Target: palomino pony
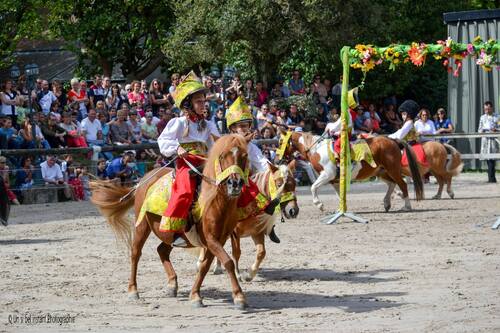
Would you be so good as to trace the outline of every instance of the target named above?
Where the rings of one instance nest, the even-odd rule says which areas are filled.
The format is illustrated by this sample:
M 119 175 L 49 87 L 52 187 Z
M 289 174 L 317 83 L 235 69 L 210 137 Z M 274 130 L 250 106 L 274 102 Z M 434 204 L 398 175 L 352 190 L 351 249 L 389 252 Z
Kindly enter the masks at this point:
M 447 186 L 447 192 L 450 198 L 454 199 L 454 193 L 451 186 L 452 177 L 456 176 L 461 173 L 463 166 L 460 153 L 452 146 L 448 144 L 435 141 L 426 141 L 422 146 L 426 157 L 427 165 L 419 163 L 421 176 L 429 172 L 435 177 L 439 185 L 437 194 L 433 196 L 433 199 L 440 199 L 445 182 Z M 409 175 L 410 171 L 408 167 L 403 167 L 402 171 L 405 175 Z M 451 154 L 451 159 L 448 159 L 448 154 Z
M 407 185 L 402 176 L 401 161 L 402 156 L 400 148 L 404 148 L 407 152 L 411 176 L 413 180 L 416 197 L 417 201 L 423 199 L 423 184 L 414 153 L 410 146 L 404 142 L 383 137 L 373 137 L 365 140 L 370 150 L 376 165 L 375 167 L 363 160 L 359 163 L 355 164 L 351 174 L 353 180 L 362 180 L 376 175 L 388 184 L 388 190 L 384 198 L 384 207 L 387 212 L 391 207 L 391 196 L 395 186 L 398 185 L 402 192 L 402 197 L 405 202 L 403 210 L 411 210 L 411 206 L 408 194 Z M 284 157 L 291 158 L 293 153 L 297 151 L 308 160 L 319 175 L 319 176 L 312 186 L 311 190 L 313 197 L 313 203 L 322 211 L 324 206 L 318 196 L 318 189 L 323 185 L 331 183 L 337 192 L 339 187 L 338 178 L 339 170 L 332 156 L 331 140 L 324 140 L 319 136 L 308 133 L 292 132 L 286 147 Z M 281 138 L 285 137 L 283 132 Z
M 203 173 L 203 179 L 199 201 L 200 205 L 203 209 L 200 222 L 194 225 L 204 248 L 208 249 L 198 272 L 190 294 L 190 300 L 193 306 L 198 307 L 203 306 L 200 290 L 202 283 L 215 255 L 222 263 L 228 273 L 232 287 L 232 296 L 235 305 L 240 308 L 246 307 L 246 300 L 235 273 L 235 266 L 233 261 L 222 247 L 234 229 L 237 221 L 237 203 L 245 179 L 244 175 L 248 166 L 247 144 L 244 138 L 236 135 L 226 135 L 216 141 L 209 154 Z M 147 174 L 135 193 L 122 201 L 120 199 L 125 197 L 131 189 L 112 183 L 104 181 L 99 181 L 91 183 L 92 191 L 92 201 L 100 210 L 117 236 L 127 241 L 131 251 L 131 274 L 128 287 L 129 299 L 139 299 L 136 279 L 138 262 L 140 258 L 143 245 L 152 231 L 162 241 L 157 249 L 168 278 L 168 296 L 176 297 L 178 288 L 177 277 L 169 257 L 172 248 L 170 244 L 172 238 L 159 231 L 161 216 L 149 213 L 144 214 L 143 221 L 137 221 L 132 244 L 130 244 L 131 223 L 125 219 L 125 214 L 134 205 L 136 217 L 139 215 L 149 187 L 171 170 L 165 169 L 155 174 L 154 170 Z M 234 169 L 224 178 L 216 182 L 218 172 L 222 173 L 230 168 Z M 216 164 L 221 165 L 219 170 Z
M 262 213 L 256 216 L 252 216 L 238 222 L 234 231 L 231 236 L 232 252 L 236 267 L 236 274 L 240 281 L 245 281 L 250 282 L 255 277 L 266 254 L 265 245 L 265 235 L 269 233 L 274 225 L 277 217 L 276 213 L 271 216 L 262 212 Z M 296 183 L 293 174 L 295 167 L 295 161 L 291 161 L 287 166 L 286 164 L 275 166 L 270 163 L 267 171 L 254 174 L 252 179 L 258 187 L 260 192 L 265 194 L 269 199 L 281 195 L 280 209 L 282 214 L 288 219 L 297 217 L 299 212 L 295 193 Z M 256 247 L 256 257 L 255 261 L 244 276 L 241 275 L 239 269 L 239 261 L 241 254 L 240 238 L 251 237 Z M 217 259 L 217 264 L 214 270 L 214 274 L 220 274 L 222 271 L 220 263 Z M 200 251 L 200 258 L 203 258 L 203 251 Z M 282 193 L 272 193 L 280 191 Z

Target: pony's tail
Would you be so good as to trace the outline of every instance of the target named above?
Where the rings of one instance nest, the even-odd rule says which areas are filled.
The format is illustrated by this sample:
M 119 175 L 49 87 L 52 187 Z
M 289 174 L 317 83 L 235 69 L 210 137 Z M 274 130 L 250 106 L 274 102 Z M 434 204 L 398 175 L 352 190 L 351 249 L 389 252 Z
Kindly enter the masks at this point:
M 100 212 L 106 219 L 109 225 L 112 229 L 118 239 L 126 243 L 129 248 L 131 247 L 132 222 L 126 217 L 127 212 L 134 204 L 135 192 L 131 192 L 132 188 L 122 186 L 114 182 L 98 180 L 100 181 L 91 181 L 90 186 L 92 193 L 91 202 L 97 206 Z
M 463 163 L 461 159 L 461 155 L 458 151 L 457 149 L 450 145 L 445 143 L 443 143 L 444 146 L 447 152 L 447 153 L 451 155 L 451 159 L 447 161 L 446 168 L 447 173 L 451 176 L 456 176 L 462 172 L 463 167 Z
M 422 179 L 417 162 L 417 159 L 414 153 L 412 148 L 405 142 L 401 140 L 395 139 L 396 143 L 398 144 L 400 148 L 404 148 L 405 149 L 409 166 L 413 182 L 417 202 L 418 201 L 424 199 L 423 187 L 423 183 Z

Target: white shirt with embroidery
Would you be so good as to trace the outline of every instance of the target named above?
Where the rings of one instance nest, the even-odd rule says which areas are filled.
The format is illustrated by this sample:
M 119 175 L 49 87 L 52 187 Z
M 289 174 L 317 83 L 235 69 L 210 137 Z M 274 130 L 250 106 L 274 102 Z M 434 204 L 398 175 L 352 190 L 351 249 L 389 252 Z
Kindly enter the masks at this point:
M 268 167 L 268 159 L 263 155 L 261 150 L 259 149 L 257 145 L 251 142 L 249 142 L 247 147 L 248 151 L 248 156 L 250 163 L 251 171 L 254 173 L 267 171 Z
M 170 157 L 176 153 L 178 148 L 181 143 L 185 143 L 200 142 L 206 144 L 209 149 L 210 149 L 213 143 L 211 136 L 212 135 L 220 138 L 220 134 L 215 125 L 211 121 L 206 121 L 207 126 L 202 131 L 198 131 L 198 123 L 189 120 L 186 116 L 174 118 L 169 121 L 167 125 L 158 138 L 158 143 L 160 151 L 165 157 Z M 185 130 L 188 126 L 189 128 L 187 136 L 184 136 Z
M 334 122 L 331 122 L 326 125 L 325 132 L 326 132 L 331 136 L 339 136 L 340 134 L 341 129 L 342 125 L 342 121 L 340 117 L 339 118 L 339 119 Z M 348 128 L 352 128 L 353 127 L 352 118 L 350 112 L 348 112 Z
M 387 136 L 390 137 L 388 138 L 403 140 L 406 136 L 411 130 L 414 127 L 413 120 L 409 119 L 410 120 L 407 120 L 399 130 Z

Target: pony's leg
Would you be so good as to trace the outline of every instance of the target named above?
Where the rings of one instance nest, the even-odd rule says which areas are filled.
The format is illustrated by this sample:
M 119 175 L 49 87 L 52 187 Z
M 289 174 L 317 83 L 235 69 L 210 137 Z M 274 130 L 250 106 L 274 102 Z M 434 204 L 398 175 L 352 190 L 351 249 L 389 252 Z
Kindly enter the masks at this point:
M 264 233 L 262 233 L 251 237 L 253 240 L 256 246 L 256 258 L 254 263 L 251 267 L 248 274 L 245 277 L 245 281 L 249 282 L 252 281 L 255 277 L 258 271 L 260 266 L 266 255 L 265 244 L 265 240 Z
M 431 198 L 434 199 L 441 199 L 442 191 L 444 186 L 444 182 L 445 182 L 443 177 L 439 175 L 435 174 L 437 175 L 434 175 L 438 183 L 438 192 Z
M 454 199 L 454 193 L 451 186 L 452 178 L 452 176 L 450 175 L 446 177 L 447 191 L 448 194 L 451 199 Z
M 195 279 L 195 282 L 192 288 L 190 295 L 190 300 L 193 307 L 199 308 L 204 306 L 200 294 L 200 288 L 214 258 L 214 256 L 212 252 L 208 250 L 205 251 L 204 259 L 201 263 Z
M 209 252 L 203 263 L 196 277 L 196 279 L 191 292 L 190 298 L 194 306 L 202 306 L 200 294 L 200 289 L 205 276 L 212 261 L 214 255 L 221 260 L 221 262 L 229 276 L 232 286 L 232 293 L 234 304 L 241 309 L 246 307 L 246 300 L 235 273 L 235 265 L 233 261 L 224 249 L 220 242 L 211 235 L 206 235 L 206 241 Z M 214 254 L 212 256 L 207 256 L 210 253 Z
M 402 198 L 406 204 L 402 207 L 401 211 L 410 211 L 412 210 L 410 201 L 408 193 L 408 187 L 401 174 L 401 169 L 396 168 L 393 170 L 386 170 L 388 176 L 392 181 L 396 183 L 401 190 L 402 194 Z
M 205 252 L 206 252 L 205 248 L 201 248 L 199 254 L 198 259 L 196 264 L 197 270 L 199 270 L 201 266 L 201 264 L 205 256 Z
M 223 273 L 223 271 L 221 263 L 219 259 L 216 259 L 215 266 L 214 264 L 213 274 L 215 275 L 219 275 Z
M 241 256 L 241 251 L 240 238 L 236 236 L 232 235 L 231 237 L 232 251 L 232 255 L 234 260 L 235 266 L 235 273 L 239 281 L 242 281 L 239 270 L 239 260 Z M 217 261 L 220 263 L 218 258 Z
M 151 232 L 149 225 L 145 219 L 136 227 L 133 238 L 133 242 L 131 250 L 131 273 L 129 281 L 128 290 L 128 295 L 129 299 L 134 300 L 139 299 L 139 295 L 137 289 L 137 282 L 136 280 L 138 263 L 140 259 L 142 253 L 142 249 L 145 243 Z
M 178 289 L 177 276 L 169 257 L 173 247 L 163 242 L 156 248 L 168 278 L 167 297 L 176 297 Z
M 311 187 L 311 191 L 313 198 L 313 204 L 317 206 L 316 207 L 322 211 L 323 211 L 324 207 L 324 205 L 320 200 L 317 192 L 320 187 L 328 183 L 335 178 L 335 166 L 331 163 L 330 163 L 326 166 L 333 166 L 333 169 L 330 171 L 325 170 L 327 169 L 322 170 L 320 174 L 316 180 L 312 185 Z
M 390 210 L 391 206 L 391 197 L 393 192 L 396 185 L 397 184 L 387 178 L 383 177 L 380 177 L 380 179 L 384 181 L 388 186 L 388 188 L 383 200 L 384 206 L 385 211 L 387 212 Z

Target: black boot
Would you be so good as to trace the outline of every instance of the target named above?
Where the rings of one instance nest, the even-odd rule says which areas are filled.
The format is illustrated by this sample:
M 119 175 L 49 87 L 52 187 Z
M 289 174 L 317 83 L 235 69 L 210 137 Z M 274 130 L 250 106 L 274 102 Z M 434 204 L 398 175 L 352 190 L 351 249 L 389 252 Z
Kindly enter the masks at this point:
M 176 247 L 183 248 L 187 248 L 188 246 L 188 244 L 184 238 L 180 235 L 176 234 L 174 240 L 171 245 L 171 246 Z
M 274 225 L 269 235 L 270 240 L 274 242 L 275 243 L 280 243 L 280 239 L 278 237 L 275 232 L 275 227 Z
M 264 210 L 265 213 L 269 215 L 273 215 L 275 211 L 275 209 L 280 203 L 280 198 L 274 198 L 276 199 L 271 200 L 267 207 Z

